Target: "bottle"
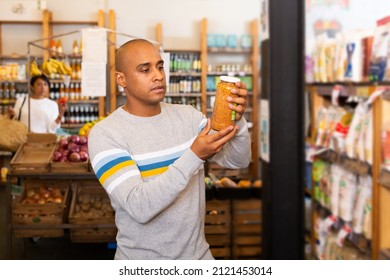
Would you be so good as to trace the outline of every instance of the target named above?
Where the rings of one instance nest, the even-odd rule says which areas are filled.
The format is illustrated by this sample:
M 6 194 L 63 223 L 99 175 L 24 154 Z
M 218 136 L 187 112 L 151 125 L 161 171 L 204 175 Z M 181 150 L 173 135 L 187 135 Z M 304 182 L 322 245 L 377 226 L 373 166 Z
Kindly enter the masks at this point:
M 233 94 L 230 92 L 232 88 L 236 88 L 235 83 L 240 82 L 239 78 L 228 76 L 221 76 L 218 84 L 216 90 L 216 96 L 213 111 L 211 119 L 211 128 L 217 131 L 221 130 L 231 125 L 234 125 L 235 121 L 235 115 L 236 117 L 235 111 L 231 110 L 228 106 L 227 96 L 233 97 Z
M 65 96 L 65 90 L 64 85 L 62 82 L 59 89 L 59 96 L 60 98 L 64 98 Z
M 4 101 L 8 101 L 8 100 L 10 97 L 10 91 L 9 84 L 7 83 L 4 84 L 3 99 Z
M 77 60 L 73 59 L 71 61 L 71 65 L 70 65 L 72 70 L 71 77 L 71 79 L 76 79 L 77 77 L 76 61 Z
M 53 38 L 50 42 L 50 50 L 51 56 L 56 56 L 56 50 L 57 52 L 56 47 L 56 43 L 54 39 Z
M 78 106 L 74 106 L 74 122 L 75 124 L 79 124 L 80 122 L 79 108 Z
M 75 84 L 71 83 L 69 89 L 69 99 L 73 101 L 74 99 L 75 101 L 75 92 L 74 85 Z
M 77 40 L 74 40 L 73 45 L 72 51 L 74 55 L 78 55 L 79 53 L 79 49 L 78 45 Z
M 75 118 L 74 107 L 72 106 L 70 106 L 69 115 L 70 115 L 69 118 L 69 124 L 74 124 L 75 122 Z
M 79 111 L 80 117 L 79 122 L 83 124 L 86 122 L 85 117 L 84 110 L 84 106 L 80 106 Z
M 10 99 L 15 99 L 16 97 L 16 90 L 15 83 L 12 82 L 10 86 Z
M 61 40 L 59 39 L 57 42 L 56 46 L 56 50 L 58 54 L 62 54 L 63 53 L 63 49 Z
M 82 78 L 81 75 L 82 77 L 81 64 L 81 60 L 78 59 L 76 63 L 76 79 L 80 79 Z
M 90 107 L 86 106 L 84 107 L 85 117 L 85 122 L 87 123 L 92 121 L 90 117 L 89 108 Z
M 55 83 L 54 93 L 55 99 L 56 100 L 58 100 L 60 97 L 60 87 L 58 83 Z
M 74 98 L 75 100 L 79 100 L 81 99 L 80 92 L 80 88 L 79 83 L 75 83 L 74 90 Z

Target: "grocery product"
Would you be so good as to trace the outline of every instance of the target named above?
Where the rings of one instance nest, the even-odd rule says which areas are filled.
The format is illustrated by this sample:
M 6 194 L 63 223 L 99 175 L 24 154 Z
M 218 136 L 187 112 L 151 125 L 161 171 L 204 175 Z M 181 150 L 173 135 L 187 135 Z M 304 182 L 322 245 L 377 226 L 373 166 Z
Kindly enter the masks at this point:
M 234 83 L 240 82 L 239 78 L 227 76 L 221 76 L 220 81 L 217 86 L 216 98 L 215 101 L 211 121 L 211 128 L 218 131 L 227 127 L 234 124 L 235 120 L 235 111 L 231 110 L 228 106 L 227 96 L 232 96 L 231 89 L 236 87 Z

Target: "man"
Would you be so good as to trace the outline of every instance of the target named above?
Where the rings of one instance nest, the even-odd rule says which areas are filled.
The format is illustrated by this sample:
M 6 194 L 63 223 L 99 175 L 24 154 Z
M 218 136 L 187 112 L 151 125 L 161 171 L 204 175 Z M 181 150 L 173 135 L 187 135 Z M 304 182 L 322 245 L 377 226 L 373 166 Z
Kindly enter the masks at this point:
M 205 118 L 202 113 L 188 105 L 173 105 L 162 102 L 166 91 L 164 64 L 158 49 L 151 43 L 141 38 L 124 43 L 116 52 L 116 78 L 119 85 L 124 88 L 127 98 L 126 104 L 95 125 L 89 135 L 89 150 L 94 172 L 108 194 L 116 214 L 116 225 L 118 229 L 116 259 L 213 259 L 206 241 L 204 231 L 205 203 L 204 161 L 209 159 L 229 168 L 242 168 L 248 166 L 251 158 L 250 139 L 245 119 L 241 117 L 245 111 L 247 103 L 247 92 L 244 84 L 238 83 L 237 97 L 230 100 L 231 108 L 236 111 L 236 126 L 232 126 L 217 132 L 210 133 L 210 121 Z

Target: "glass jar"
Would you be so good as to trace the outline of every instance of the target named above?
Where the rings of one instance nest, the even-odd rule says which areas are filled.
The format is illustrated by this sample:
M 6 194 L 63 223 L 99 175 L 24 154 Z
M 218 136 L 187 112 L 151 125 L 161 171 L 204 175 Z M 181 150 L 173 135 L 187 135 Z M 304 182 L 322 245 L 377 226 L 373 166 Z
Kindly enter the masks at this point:
M 237 89 L 235 84 L 241 80 L 235 77 L 225 76 L 221 76 L 216 88 L 216 96 L 212 115 L 211 120 L 211 129 L 218 131 L 235 124 L 235 112 L 228 107 L 229 103 L 227 100 L 227 96 L 235 97 L 231 92 L 232 87 Z

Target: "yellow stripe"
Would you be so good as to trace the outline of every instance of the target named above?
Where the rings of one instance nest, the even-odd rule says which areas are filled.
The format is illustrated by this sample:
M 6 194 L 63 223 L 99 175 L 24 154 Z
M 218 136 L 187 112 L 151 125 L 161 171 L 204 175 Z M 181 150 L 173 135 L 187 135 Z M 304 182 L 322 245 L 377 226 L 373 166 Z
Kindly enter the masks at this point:
M 164 166 L 166 167 L 162 167 L 151 170 L 141 172 L 141 176 L 143 177 L 147 177 L 161 174 L 165 172 L 168 168 L 168 166 Z
M 129 160 L 127 161 L 126 161 L 116 165 L 110 169 L 108 170 L 104 173 L 102 175 L 99 179 L 100 183 L 103 185 L 106 180 L 115 173 L 119 170 L 125 167 L 130 166 L 135 164 L 133 160 Z

